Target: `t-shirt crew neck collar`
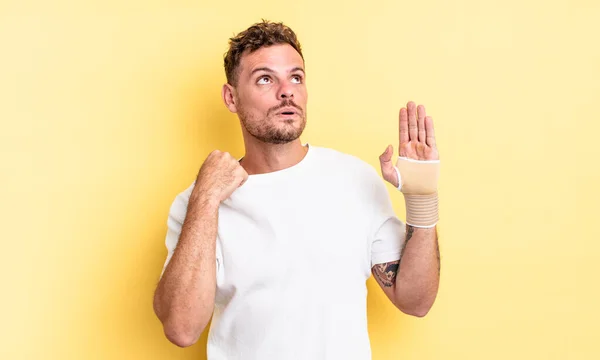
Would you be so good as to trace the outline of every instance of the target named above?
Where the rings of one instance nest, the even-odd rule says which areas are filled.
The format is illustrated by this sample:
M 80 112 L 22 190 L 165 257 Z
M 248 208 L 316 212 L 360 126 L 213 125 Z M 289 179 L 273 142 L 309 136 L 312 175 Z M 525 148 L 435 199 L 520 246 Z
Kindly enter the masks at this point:
M 287 176 L 293 176 L 299 172 L 303 168 L 307 165 L 307 162 L 309 162 L 313 152 L 315 151 L 314 146 L 307 143 L 303 145 L 307 148 L 307 151 L 303 158 L 296 164 L 286 168 L 266 173 L 255 174 L 249 175 L 247 180 L 244 185 L 248 185 L 252 183 L 257 183 L 268 182 L 283 178 Z M 244 159 L 243 157 L 238 160 Z

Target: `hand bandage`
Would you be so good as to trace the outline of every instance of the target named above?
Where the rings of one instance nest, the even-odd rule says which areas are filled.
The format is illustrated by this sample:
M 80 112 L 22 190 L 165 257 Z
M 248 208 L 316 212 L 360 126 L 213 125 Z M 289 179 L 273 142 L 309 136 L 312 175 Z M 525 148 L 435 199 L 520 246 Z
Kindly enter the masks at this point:
M 438 211 L 438 200 L 437 187 L 439 175 L 440 160 L 416 160 L 403 157 L 399 157 L 397 161 L 395 169 L 398 176 L 399 184 L 398 189 L 405 195 L 406 213 L 406 224 L 416 227 L 429 228 L 435 226 L 439 220 Z

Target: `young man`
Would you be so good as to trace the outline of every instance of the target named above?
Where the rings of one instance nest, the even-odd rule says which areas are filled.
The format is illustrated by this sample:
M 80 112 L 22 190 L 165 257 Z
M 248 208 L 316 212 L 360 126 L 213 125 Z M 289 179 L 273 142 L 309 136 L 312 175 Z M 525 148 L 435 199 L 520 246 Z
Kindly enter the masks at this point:
M 380 157 L 383 178 L 398 188 L 405 198 L 407 213 L 406 224 L 395 216 L 386 187 L 374 168 L 357 158 L 334 150 L 301 143 L 300 138 L 306 123 L 307 93 L 303 58 L 300 45 L 293 31 L 281 23 L 262 22 L 254 25 L 230 40 L 230 48 L 224 60 L 227 82 L 221 90 L 225 106 L 240 118 L 246 154 L 239 162 L 226 152 L 214 151 L 206 158 L 194 183 L 176 197 L 170 209 L 166 239 L 168 254 L 154 298 L 154 308 L 168 339 L 176 345 L 184 347 L 195 343 L 212 317 L 207 350 L 209 360 L 232 359 L 371 359 L 366 316 L 367 279 L 372 274 L 395 306 L 406 314 L 423 317 L 434 303 L 439 283 L 439 254 L 436 230 L 438 218 L 437 187 L 439 160 L 431 117 L 425 115 L 425 107 L 410 102 L 400 110 L 400 157 L 392 163 L 393 148 L 389 145 Z

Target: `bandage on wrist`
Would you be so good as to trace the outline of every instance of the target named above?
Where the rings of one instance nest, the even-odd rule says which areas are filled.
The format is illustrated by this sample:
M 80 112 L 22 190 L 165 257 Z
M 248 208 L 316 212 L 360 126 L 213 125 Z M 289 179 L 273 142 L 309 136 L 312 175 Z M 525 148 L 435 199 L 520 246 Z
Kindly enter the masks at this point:
M 435 226 L 439 219 L 437 186 L 439 175 L 439 160 L 429 160 L 425 161 L 399 157 L 397 161 L 395 169 L 398 175 L 399 184 L 398 189 L 404 194 L 406 209 L 406 223 L 411 226 L 427 228 Z

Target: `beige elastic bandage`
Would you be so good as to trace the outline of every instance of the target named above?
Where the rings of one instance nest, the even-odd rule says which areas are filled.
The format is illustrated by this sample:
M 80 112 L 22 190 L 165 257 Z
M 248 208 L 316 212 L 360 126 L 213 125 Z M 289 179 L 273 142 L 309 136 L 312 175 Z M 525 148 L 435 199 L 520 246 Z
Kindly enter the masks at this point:
M 412 226 L 426 228 L 434 227 L 437 223 L 439 219 L 438 210 L 438 198 L 437 187 L 439 175 L 440 160 L 416 160 L 403 157 L 399 157 L 397 161 L 395 169 L 398 176 L 399 184 L 398 189 L 404 194 L 406 209 L 406 223 Z

